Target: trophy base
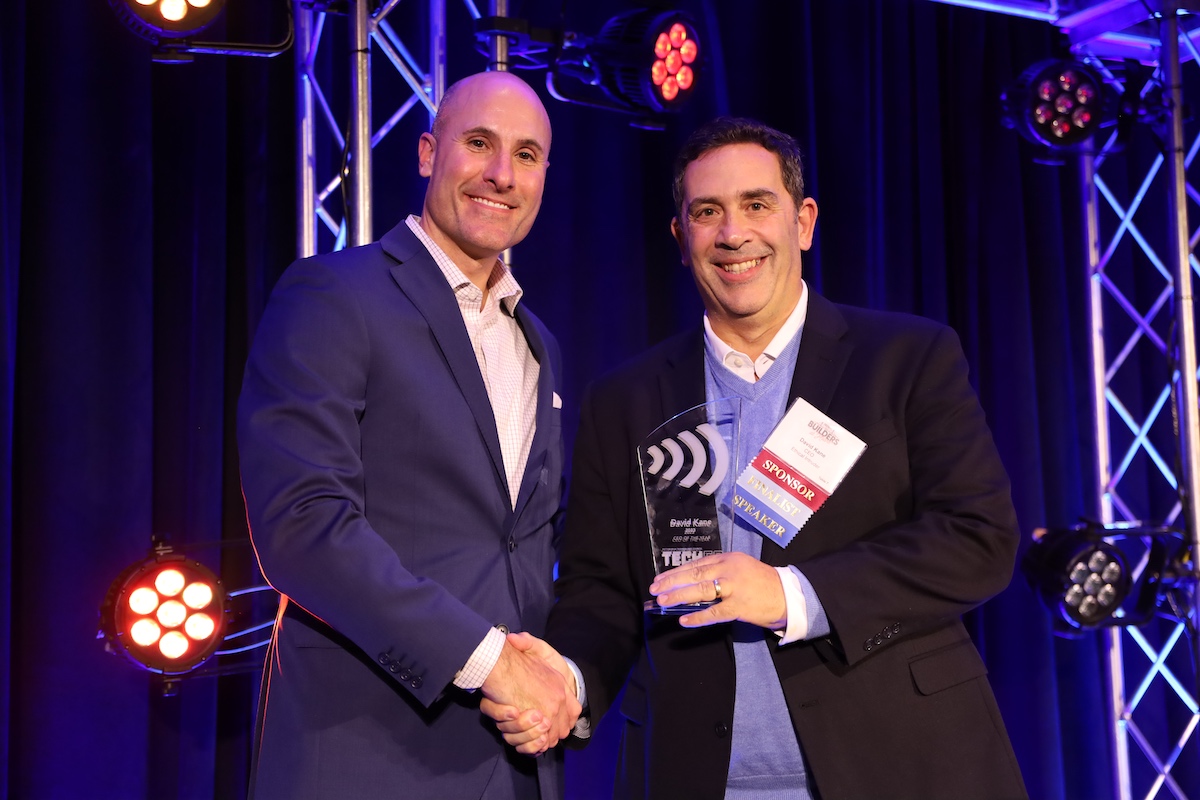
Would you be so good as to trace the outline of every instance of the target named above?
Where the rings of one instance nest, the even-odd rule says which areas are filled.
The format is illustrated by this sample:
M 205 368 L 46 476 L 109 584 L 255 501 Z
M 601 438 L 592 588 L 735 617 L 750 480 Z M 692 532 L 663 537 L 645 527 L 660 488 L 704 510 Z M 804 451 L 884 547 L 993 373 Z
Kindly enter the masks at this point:
M 717 601 L 712 601 L 668 607 L 659 606 L 655 600 L 649 600 L 644 603 L 644 613 L 659 616 L 679 616 L 703 610 L 715 604 Z

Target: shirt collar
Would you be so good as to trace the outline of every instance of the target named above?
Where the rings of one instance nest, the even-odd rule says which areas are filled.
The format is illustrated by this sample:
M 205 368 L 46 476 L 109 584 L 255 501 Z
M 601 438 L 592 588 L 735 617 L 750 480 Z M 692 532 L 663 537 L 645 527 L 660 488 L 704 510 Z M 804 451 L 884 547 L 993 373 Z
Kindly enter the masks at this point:
M 433 240 L 421 226 L 419 216 L 411 214 L 406 219 L 407 226 L 414 233 L 434 259 L 454 293 L 478 301 L 482 296 L 482 291 L 469 280 L 465 274 Z M 524 292 L 509 268 L 505 266 L 502 260 L 497 259 L 488 281 L 489 297 L 495 297 L 510 316 L 515 314 L 516 307 Z
M 807 284 L 802 280 L 802 294 L 790 315 L 754 364 L 753 374 L 759 378 L 763 376 L 778 356 L 802 327 L 806 319 L 809 296 Z M 731 361 L 730 356 L 741 356 L 747 366 L 744 378 L 752 380 L 749 356 L 735 350 L 716 335 L 712 328 L 706 312 L 703 321 L 706 341 L 720 363 L 730 366 Z M 734 369 L 735 373 L 741 374 L 741 370 Z

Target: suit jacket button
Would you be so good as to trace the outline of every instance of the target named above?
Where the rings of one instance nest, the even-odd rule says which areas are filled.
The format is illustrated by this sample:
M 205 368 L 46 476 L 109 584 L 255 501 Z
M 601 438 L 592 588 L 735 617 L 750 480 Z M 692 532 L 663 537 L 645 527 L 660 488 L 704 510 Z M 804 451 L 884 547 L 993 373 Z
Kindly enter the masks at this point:
M 881 645 L 884 640 L 882 636 L 877 634 L 873 640 L 875 645 Z
M 901 629 L 900 623 L 894 623 L 891 628 L 892 634 L 899 634 Z
M 517 544 L 514 538 L 510 538 L 508 542 L 508 549 L 510 553 L 515 551 L 517 548 Z
M 379 664 L 386 666 L 392 662 L 392 660 L 387 653 L 381 653 L 378 658 Z
M 400 672 L 400 664 L 393 662 L 388 667 L 389 671 L 394 674 Z
M 407 681 L 412 675 L 411 670 L 405 669 L 399 672 L 399 678 L 403 681 Z
M 423 682 L 422 676 L 417 676 L 412 678 L 410 682 L 410 686 L 415 689 L 420 688 Z
M 869 652 L 873 647 L 873 640 L 869 637 L 864 643 L 864 650 Z
M 724 722 L 717 722 L 714 727 L 716 735 L 720 738 L 725 738 L 729 732 L 729 726 Z

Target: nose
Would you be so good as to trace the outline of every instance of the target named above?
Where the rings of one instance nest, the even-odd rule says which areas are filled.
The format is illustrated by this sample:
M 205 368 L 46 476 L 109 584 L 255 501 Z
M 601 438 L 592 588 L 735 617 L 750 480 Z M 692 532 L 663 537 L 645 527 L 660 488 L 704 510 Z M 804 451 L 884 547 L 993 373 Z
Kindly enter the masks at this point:
M 513 188 L 515 182 L 514 177 L 515 175 L 511 156 L 507 153 L 497 151 L 488 161 L 483 176 L 485 180 L 491 183 L 500 191 L 506 191 Z
M 716 246 L 723 249 L 737 250 L 749 240 L 749 234 L 740 216 L 736 213 L 725 213 L 722 218 L 717 231 Z

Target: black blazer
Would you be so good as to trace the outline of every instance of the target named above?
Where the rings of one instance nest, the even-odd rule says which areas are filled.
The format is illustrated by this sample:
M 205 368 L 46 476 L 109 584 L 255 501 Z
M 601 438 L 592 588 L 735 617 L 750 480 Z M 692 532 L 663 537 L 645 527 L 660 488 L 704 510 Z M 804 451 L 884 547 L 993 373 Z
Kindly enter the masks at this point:
M 959 617 L 1003 589 L 1010 581 L 1019 535 L 1007 479 L 968 376 L 967 363 L 952 330 L 922 318 L 840 306 L 812 294 L 791 389 L 863 439 L 869 445 L 846 479 L 785 550 L 765 540 L 762 559 L 773 565 L 795 564 L 809 577 L 827 613 L 833 632 L 823 639 L 769 646 L 816 791 L 825 800 L 864 798 L 1023 798 L 1024 785 L 978 653 Z M 594 721 L 606 712 L 629 674 L 621 711 L 625 721 L 617 796 L 722 798 L 729 765 L 735 675 L 728 626 L 684 630 L 673 617 L 643 622 L 642 606 L 654 573 L 634 451 L 637 444 L 664 420 L 704 400 L 703 331 L 695 330 L 667 341 L 587 389 L 576 447 L 556 603 L 548 625 L 548 639 L 582 668 Z

